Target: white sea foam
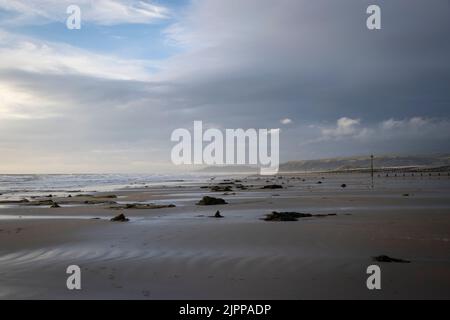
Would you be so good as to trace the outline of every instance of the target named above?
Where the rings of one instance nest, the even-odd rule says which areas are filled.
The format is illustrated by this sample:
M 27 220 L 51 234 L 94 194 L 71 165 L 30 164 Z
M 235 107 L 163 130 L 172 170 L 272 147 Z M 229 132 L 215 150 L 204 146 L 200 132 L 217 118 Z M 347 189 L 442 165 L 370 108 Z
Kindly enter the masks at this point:
M 146 185 L 151 185 L 163 183 L 180 182 L 180 180 L 190 181 L 199 180 L 200 178 L 196 176 L 187 174 L 183 175 L 142 174 L 0 174 L 0 199 L 4 198 L 11 199 L 20 199 L 21 197 L 35 195 L 43 195 L 51 193 L 55 195 L 78 192 L 101 191 L 111 191 L 123 188 L 142 187 Z

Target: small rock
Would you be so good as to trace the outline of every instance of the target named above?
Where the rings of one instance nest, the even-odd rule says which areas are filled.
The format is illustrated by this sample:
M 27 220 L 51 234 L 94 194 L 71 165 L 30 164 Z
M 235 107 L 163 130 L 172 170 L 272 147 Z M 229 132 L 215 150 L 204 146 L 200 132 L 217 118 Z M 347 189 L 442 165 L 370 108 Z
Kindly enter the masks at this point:
M 379 256 L 373 257 L 373 260 L 378 262 L 382 262 L 393 263 L 391 262 L 398 263 L 410 263 L 410 261 L 396 258 L 393 258 L 386 255 L 381 255 Z
M 216 218 L 223 218 L 223 217 L 220 213 L 220 211 L 216 211 L 215 215 L 213 216 Z
M 342 188 L 346 188 L 348 186 L 346 184 L 342 184 L 341 187 Z
M 301 213 L 293 212 L 278 212 L 274 211 L 270 214 L 266 215 L 265 221 L 298 221 L 298 218 L 312 217 L 312 214 Z
M 140 203 L 127 203 L 129 204 L 122 205 L 118 205 L 116 204 L 110 207 L 112 209 L 157 209 L 172 208 L 177 207 L 173 204 L 163 205 L 152 204 Z
M 231 192 L 232 190 L 231 186 L 213 186 L 209 189 L 213 192 Z
M 336 213 L 324 214 L 315 214 L 292 212 L 278 212 L 274 211 L 270 214 L 266 215 L 265 221 L 298 221 L 299 218 L 312 218 L 310 217 L 321 218 L 331 216 L 337 216 L 337 214 Z
M 317 218 L 332 216 L 337 216 L 337 215 L 336 213 L 333 213 L 329 214 L 316 214 L 312 216 L 315 217 L 319 217 Z
M 61 207 L 57 204 L 59 203 L 54 202 L 50 207 L 51 208 L 59 208 Z
M 125 222 L 129 221 L 129 219 L 125 217 L 124 213 L 120 214 L 112 218 L 110 221 L 119 222 Z
M 227 204 L 227 203 L 224 199 L 211 197 L 207 196 L 205 196 L 196 204 L 199 205 L 220 205 Z
M 281 189 L 284 187 L 281 185 L 274 184 L 272 185 L 267 185 L 262 187 L 262 189 Z
M 34 201 L 28 202 L 25 204 L 29 205 L 38 206 L 51 206 L 55 203 L 51 200 L 38 200 Z
M 92 197 L 97 198 L 112 199 L 116 199 L 117 197 L 116 195 L 112 194 L 108 195 L 95 195 Z
M 25 199 L 19 200 L 4 200 L 0 201 L 0 204 L 20 204 L 27 203 L 31 202 L 29 200 L 24 198 Z
M 102 204 L 107 205 L 115 205 L 116 203 L 115 201 L 111 201 L 96 199 L 94 200 L 88 200 L 84 201 L 84 204 L 91 205 L 98 205 Z

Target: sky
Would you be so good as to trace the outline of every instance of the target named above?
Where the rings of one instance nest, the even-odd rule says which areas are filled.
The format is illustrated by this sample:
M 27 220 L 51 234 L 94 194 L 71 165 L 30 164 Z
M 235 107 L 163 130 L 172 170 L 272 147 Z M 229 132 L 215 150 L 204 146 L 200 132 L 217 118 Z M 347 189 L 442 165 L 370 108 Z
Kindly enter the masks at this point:
M 171 132 L 178 128 L 192 129 L 194 120 L 201 120 L 207 128 L 280 128 L 280 161 L 373 154 L 425 154 L 450 152 L 450 0 L 340 0 L 194 0 L 146 1 L 124 0 L 0 0 L 0 173 L 163 172 L 172 170 L 170 153 L 174 143 L 170 141 Z M 366 9 L 372 3 L 381 7 L 381 30 L 368 30 Z M 66 8 L 73 3 L 81 8 L 81 30 L 68 30 Z

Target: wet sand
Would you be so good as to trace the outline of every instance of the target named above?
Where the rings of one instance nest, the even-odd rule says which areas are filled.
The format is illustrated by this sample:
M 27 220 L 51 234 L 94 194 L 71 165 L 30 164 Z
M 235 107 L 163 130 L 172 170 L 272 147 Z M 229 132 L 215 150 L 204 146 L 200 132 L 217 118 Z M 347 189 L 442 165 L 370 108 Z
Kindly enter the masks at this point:
M 139 202 L 163 204 L 176 204 L 175 208 L 153 209 L 111 209 L 109 204 L 88 205 L 81 203 L 82 197 L 53 199 L 63 207 L 55 208 L 17 205 L 0 208 L 0 299 L 46 299 L 51 298 L 74 299 L 306 299 L 408 299 L 412 298 L 450 299 L 450 179 L 446 177 L 381 177 L 376 179 L 375 189 L 371 190 L 367 175 L 357 174 L 311 174 L 279 178 L 237 177 L 242 181 L 231 186 L 236 195 L 211 192 L 201 186 L 222 184 L 224 177 L 203 183 L 183 183 L 167 186 L 162 185 L 108 192 L 119 197 L 113 200 L 119 204 Z M 336 216 L 302 218 L 294 222 L 263 222 L 264 216 L 274 210 L 323 214 L 337 213 Z M 73 264 L 79 265 L 82 271 L 82 291 L 71 291 L 66 288 L 66 267 Z M 380 265 L 382 289 L 371 291 L 366 288 L 366 268 L 373 264 Z M 216 206 L 199 206 L 195 204 L 204 195 L 224 198 L 229 204 Z M 374 262 L 372 257 L 383 254 L 412 261 L 407 264 Z M 124 213 L 131 221 L 122 223 L 108 220 L 119 213 Z M 285 189 L 261 190 L 262 185 L 281 184 Z M 223 219 L 210 218 L 219 209 Z M 235 187 L 239 183 L 249 187 L 247 191 Z

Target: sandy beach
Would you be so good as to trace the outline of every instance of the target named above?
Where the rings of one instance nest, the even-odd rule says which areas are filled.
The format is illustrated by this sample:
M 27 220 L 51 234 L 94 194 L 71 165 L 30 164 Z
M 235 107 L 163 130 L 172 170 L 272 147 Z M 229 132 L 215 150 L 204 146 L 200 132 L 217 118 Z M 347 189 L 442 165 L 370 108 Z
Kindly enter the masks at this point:
M 368 175 L 355 173 L 321 173 L 317 174 L 280 175 L 276 177 L 243 176 L 207 178 L 202 181 L 183 181 L 86 194 L 74 193 L 70 196 L 52 197 L 51 201 L 59 204 L 60 208 L 52 208 L 44 202 L 50 198 L 28 199 L 29 203 L 9 204 L 5 201 L 0 204 L 0 299 L 9 299 L 312 299 L 450 299 L 450 179 L 447 175 L 392 177 L 379 176 L 375 180 L 375 188 L 371 189 Z M 66 285 L 66 267 L 77 264 L 82 270 L 82 290 L 67 290 Z M 317 215 L 292 221 L 263 221 L 264 217 L 273 211 L 292 211 Z M 380 265 L 382 290 L 368 290 L 366 284 L 368 265 Z M 195 204 L 204 196 L 222 198 L 229 204 L 202 206 Z M 407 263 L 375 262 L 372 257 L 386 255 L 411 261 Z M 130 218 L 129 222 L 111 222 L 111 218 L 121 213 Z M 229 191 L 211 192 L 211 186 L 229 187 Z M 281 189 L 261 189 L 272 184 L 281 185 Z M 218 209 L 224 218 L 211 218 Z M 135 208 L 123 209 L 127 204 L 134 204 Z M 142 208 L 149 204 L 162 208 Z

